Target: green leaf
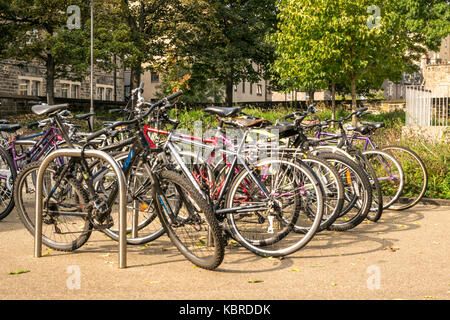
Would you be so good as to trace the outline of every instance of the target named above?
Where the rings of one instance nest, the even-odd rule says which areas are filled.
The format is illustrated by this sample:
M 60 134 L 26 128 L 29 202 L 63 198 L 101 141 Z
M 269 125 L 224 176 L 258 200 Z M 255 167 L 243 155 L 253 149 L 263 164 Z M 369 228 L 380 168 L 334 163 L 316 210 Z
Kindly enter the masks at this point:
M 16 271 L 12 271 L 8 273 L 11 275 L 16 275 L 25 273 L 32 272 L 29 270 L 20 270 Z
M 248 280 L 248 283 L 253 283 L 251 284 L 256 283 L 261 283 L 265 281 L 261 280 Z

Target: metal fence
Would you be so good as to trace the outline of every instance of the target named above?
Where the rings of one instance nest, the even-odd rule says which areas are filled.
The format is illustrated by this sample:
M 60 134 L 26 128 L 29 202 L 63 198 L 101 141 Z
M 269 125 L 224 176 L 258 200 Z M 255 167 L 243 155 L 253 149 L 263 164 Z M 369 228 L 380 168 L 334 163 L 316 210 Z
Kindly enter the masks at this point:
M 417 86 L 415 85 L 406 87 L 406 125 L 415 125 L 427 127 L 430 126 L 449 126 L 449 114 L 450 110 L 449 105 L 450 87 L 447 83 L 446 85 L 442 85 L 430 87 L 426 86 Z

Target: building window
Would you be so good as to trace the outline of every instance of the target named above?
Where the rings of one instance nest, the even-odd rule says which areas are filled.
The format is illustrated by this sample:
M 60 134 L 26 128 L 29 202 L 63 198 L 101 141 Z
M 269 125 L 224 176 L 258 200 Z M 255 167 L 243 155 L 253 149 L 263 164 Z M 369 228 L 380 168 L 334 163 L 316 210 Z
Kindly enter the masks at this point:
M 19 95 L 38 96 L 40 95 L 41 91 L 41 87 L 42 79 L 38 79 L 25 77 L 19 77 Z
M 99 100 L 103 100 L 104 98 L 105 88 L 103 87 L 98 87 L 97 90 L 97 99 Z
M 66 98 L 80 99 L 80 93 L 81 83 L 79 82 L 74 82 L 66 80 L 62 80 L 61 82 L 60 80 L 61 86 L 61 97 Z
M 262 84 L 258 84 L 257 87 L 257 94 L 258 96 L 262 96 L 262 91 L 263 93 L 262 86 L 263 88 Z
M 158 83 L 160 82 L 160 78 L 158 73 L 152 72 L 151 73 L 151 82 L 154 83 Z
M 234 91 L 237 92 L 238 86 L 236 85 L 234 85 Z
M 107 100 L 111 101 L 112 100 L 113 90 L 113 86 L 97 84 L 97 99 L 100 100 Z
M 105 100 L 110 101 L 112 100 L 112 89 L 110 88 L 106 88 L 106 93 Z
M 249 92 L 251 96 L 253 93 L 253 83 L 250 83 L 249 88 Z
M 62 83 L 61 86 L 61 97 L 65 98 L 69 98 L 71 96 L 69 95 L 70 89 L 70 84 L 64 83 Z
M 41 82 L 39 81 L 34 80 L 32 81 L 31 90 L 31 95 L 34 96 L 39 96 L 40 94 L 40 90 Z
M 245 93 L 245 81 L 243 81 L 242 86 L 242 92 Z
M 30 84 L 30 80 L 22 79 L 20 80 L 19 89 L 19 94 L 22 95 L 28 95 L 28 91 Z
M 292 98 L 292 92 L 288 92 L 287 95 L 287 100 L 291 100 Z
M 80 85 L 74 84 L 71 87 L 71 98 L 78 99 L 80 98 Z

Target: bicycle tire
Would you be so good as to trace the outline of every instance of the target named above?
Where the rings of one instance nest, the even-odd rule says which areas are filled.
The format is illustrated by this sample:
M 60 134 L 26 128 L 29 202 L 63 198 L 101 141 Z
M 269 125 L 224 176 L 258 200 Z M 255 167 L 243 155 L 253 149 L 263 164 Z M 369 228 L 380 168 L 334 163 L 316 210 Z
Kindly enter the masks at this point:
M 323 195 L 320 183 L 312 169 L 300 162 L 294 162 L 288 159 L 280 159 L 268 158 L 260 160 L 253 165 L 253 175 L 259 175 L 276 176 L 275 178 L 267 179 L 263 181 L 272 185 L 266 189 L 275 197 L 272 201 L 282 202 L 281 208 L 272 208 L 265 212 L 267 218 L 258 213 L 251 215 L 243 215 L 249 220 L 243 220 L 242 215 L 237 217 L 232 213 L 226 215 L 231 234 L 241 245 L 257 255 L 278 257 L 292 254 L 307 245 L 312 239 L 320 225 L 323 213 Z M 238 189 L 244 190 L 246 186 L 242 185 L 245 178 L 249 175 L 249 171 L 241 171 L 233 180 L 226 199 L 226 208 L 233 208 L 235 203 L 240 204 Z M 295 225 L 300 227 L 299 223 L 305 223 L 304 233 L 292 232 Z M 256 190 L 243 195 L 247 197 L 251 195 L 254 200 L 262 191 Z M 315 214 L 311 214 L 310 205 L 316 205 Z M 293 201 L 293 208 L 288 212 L 291 203 L 290 196 Z M 282 198 L 283 190 L 288 198 Z M 276 186 L 274 182 L 280 181 L 280 185 Z M 288 183 L 281 185 L 281 180 Z M 275 234 L 276 228 L 279 233 Z M 278 168 L 272 167 L 275 164 Z M 288 186 L 293 185 L 294 189 Z M 303 214 L 300 217 L 300 210 Z M 249 226 L 254 226 L 250 230 Z M 264 195 L 263 199 L 267 200 Z M 281 177 L 277 176 L 281 173 Z
M 13 192 L 14 182 L 17 176 L 17 172 L 14 164 L 10 154 L 2 147 L 0 147 L 0 157 L 1 161 L 0 166 L 0 174 L 2 178 L 0 180 L 0 206 L 2 207 L 0 210 L 0 220 L 4 219 L 10 214 L 13 209 L 15 205 L 14 201 Z M 5 166 L 5 168 L 2 167 Z
M 402 167 L 398 161 L 389 153 L 376 149 L 378 150 L 369 150 L 362 152 L 371 163 L 375 170 L 376 170 L 381 187 L 383 196 L 383 209 L 388 209 L 392 204 L 398 200 L 404 188 L 404 175 Z
M 419 190 L 418 195 L 415 195 L 411 198 L 404 198 L 400 197 L 397 202 L 391 205 L 389 209 L 399 211 L 405 210 L 414 206 L 423 198 L 427 190 L 428 184 L 428 174 L 426 166 L 420 157 L 415 152 L 408 148 L 402 146 L 395 145 L 391 146 L 386 146 L 380 149 L 387 152 L 393 154 L 397 161 L 399 161 L 401 166 L 402 166 L 405 180 L 405 185 L 403 191 L 408 188 L 409 180 L 411 180 L 412 189 L 417 188 L 418 184 L 414 179 L 414 173 L 411 175 L 407 165 L 401 161 L 402 159 L 395 155 L 395 152 L 405 152 L 416 161 L 419 165 L 421 170 L 422 182 L 420 182 L 420 186 Z
M 283 148 L 280 150 L 276 150 L 276 154 L 282 154 L 282 157 L 292 158 L 309 166 L 320 181 L 323 188 L 324 196 L 324 212 L 322 216 L 322 221 L 317 231 L 318 232 L 325 230 L 337 219 L 342 209 L 344 202 L 343 194 L 344 190 L 343 184 L 336 169 L 324 159 L 302 152 L 297 149 L 287 148 Z M 296 226 L 294 228 L 294 232 L 304 232 L 305 230 Z
M 222 231 L 211 207 L 201 195 L 184 176 L 172 171 L 164 170 L 158 174 L 158 179 L 163 194 L 158 194 L 155 187 L 153 190 L 154 198 L 158 209 L 158 215 L 165 230 L 170 239 L 182 255 L 195 265 L 204 269 L 211 270 L 215 269 L 222 263 L 224 256 L 224 241 L 222 237 Z M 170 208 L 173 206 L 168 199 L 175 201 L 175 203 L 181 203 L 181 208 L 175 213 L 175 217 L 171 219 L 167 212 L 175 212 Z
M 383 212 L 383 196 L 380 184 L 378 180 L 377 174 L 370 162 L 367 158 L 362 152 L 358 151 L 353 151 L 353 153 L 358 160 L 361 166 L 368 176 L 370 182 L 372 193 L 372 202 L 371 207 L 367 216 L 368 220 L 375 222 L 379 220 Z
M 342 181 L 339 177 L 339 173 L 333 166 L 323 159 L 308 154 L 302 161 L 307 164 L 313 164 L 309 166 L 314 170 L 321 181 L 324 188 L 325 195 L 324 196 L 324 213 L 322 217 L 322 221 L 318 229 L 318 232 L 325 230 L 337 219 L 343 207 L 344 201 L 344 187 Z M 319 169 L 315 170 L 316 166 L 325 168 L 321 170 L 326 170 L 326 173 L 317 172 Z
M 157 213 L 155 209 L 151 195 L 152 188 L 147 181 L 137 181 L 143 174 L 137 171 L 144 168 L 137 163 L 131 170 L 127 180 L 127 235 L 127 244 L 134 245 L 141 245 L 156 240 L 165 233 L 164 229 L 157 217 Z M 94 183 L 96 191 L 103 194 L 107 198 L 109 194 L 110 187 L 114 185 L 116 180 L 114 172 L 112 173 L 110 186 L 105 186 L 105 181 L 106 177 L 110 171 L 99 168 L 96 175 L 93 165 L 101 165 L 102 161 L 96 161 L 90 166 L 94 173 Z M 113 209 L 111 214 L 116 226 L 101 231 L 115 241 L 119 241 L 119 232 L 117 224 L 119 220 L 118 211 Z M 114 156 L 114 158 L 119 164 L 128 158 L 128 152 Z M 135 228 L 135 234 L 133 234 L 132 224 L 134 223 L 133 214 L 137 220 L 137 225 Z M 136 188 L 141 189 L 138 195 Z M 118 204 L 117 200 L 113 205 Z
M 49 216 L 46 212 L 46 204 L 45 200 L 47 193 L 53 186 L 50 176 L 44 176 L 44 187 L 43 192 L 44 196 L 43 213 L 43 221 L 42 242 L 48 247 L 60 251 L 73 251 L 84 245 L 88 240 L 92 232 L 93 225 L 87 219 L 75 216 L 61 217 L 61 215 Z M 14 195 L 20 219 L 28 231 L 34 236 L 35 230 L 35 196 L 28 197 L 32 192 L 22 190 L 23 186 L 29 182 L 35 189 L 36 183 L 37 175 L 41 162 L 35 162 L 29 164 L 22 168 L 16 180 L 14 188 Z M 67 187 L 64 191 L 71 192 L 75 197 L 75 201 L 78 201 L 78 207 L 82 207 L 89 202 L 87 191 L 83 189 L 80 182 L 72 178 L 66 179 Z M 55 168 L 51 165 L 46 171 L 46 173 L 55 172 Z M 59 211 L 59 208 L 64 207 L 60 202 L 55 211 Z M 73 233 L 74 239 L 68 240 L 64 236 L 70 237 Z M 68 230 L 61 233 L 61 226 Z M 52 227 L 56 232 L 50 236 Z M 75 212 L 70 209 L 65 208 L 70 212 Z M 31 210 L 26 208 L 31 206 Z M 65 219 L 68 223 L 63 223 Z M 28 177 L 32 180 L 27 181 Z M 64 194 L 63 198 L 67 195 Z
M 317 156 L 328 161 L 336 167 L 340 175 L 344 185 L 345 193 L 344 200 L 348 202 L 348 204 L 344 203 L 344 207 L 340 216 L 328 229 L 334 231 L 345 231 L 354 228 L 362 222 L 367 216 L 370 210 L 372 199 L 371 185 L 368 177 L 361 167 L 349 158 L 335 153 L 322 152 L 324 153 L 318 153 Z M 349 218 L 348 216 L 353 209 L 357 210 L 353 217 Z M 359 199 L 361 203 L 359 207 L 355 205 Z

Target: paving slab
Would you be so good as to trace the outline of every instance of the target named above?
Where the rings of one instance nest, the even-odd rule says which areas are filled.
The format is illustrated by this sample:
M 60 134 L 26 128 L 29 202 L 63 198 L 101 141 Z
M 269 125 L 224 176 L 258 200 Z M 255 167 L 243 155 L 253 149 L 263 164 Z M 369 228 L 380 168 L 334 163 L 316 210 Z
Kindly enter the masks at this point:
M 34 241 L 30 233 L 24 228 L 15 211 L 0 223 L 0 299 L 76 299 L 91 300 L 95 299 L 156 300 L 293 300 L 316 299 L 389 299 L 448 300 L 450 296 L 450 237 L 447 229 L 450 225 L 450 207 L 419 205 L 404 212 L 386 211 L 378 223 L 366 221 L 353 230 L 342 232 L 325 231 L 319 234 L 303 249 L 283 259 L 261 258 L 240 247 L 232 246 L 227 248 L 224 261 L 216 271 L 208 271 L 195 267 L 180 254 L 165 235 L 148 246 L 128 246 L 128 269 L 118 269 L 118 243 L 111 240 L 101 233 L 95 232 L 87 244 L 75 252 L 67 253 L 43 249 L 44 256 L 40 258 L 33 257 Z

